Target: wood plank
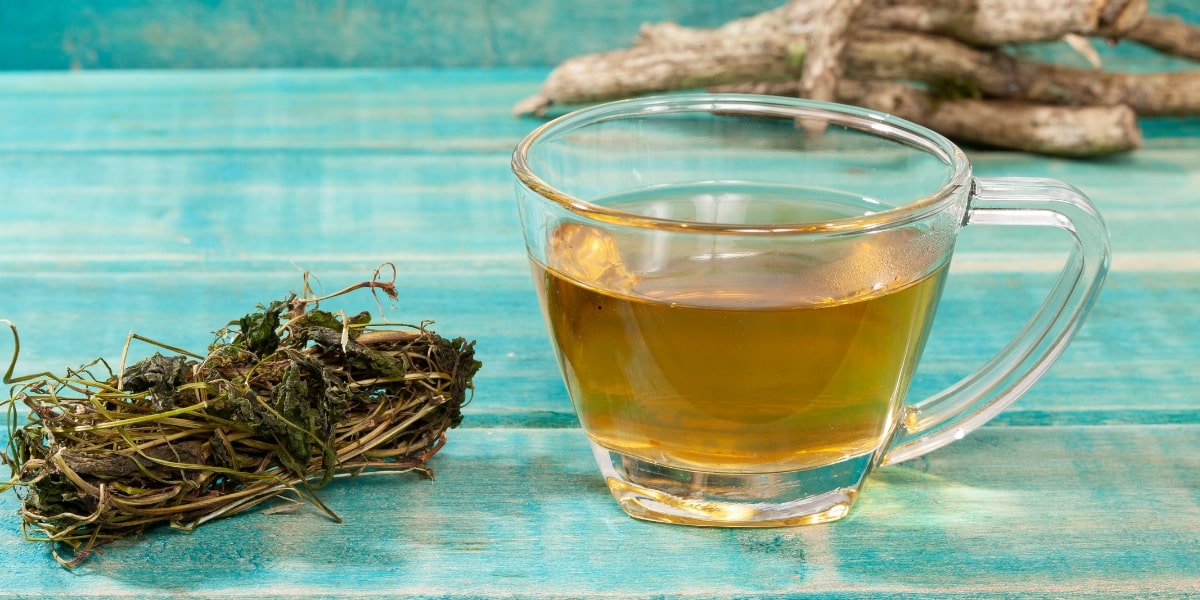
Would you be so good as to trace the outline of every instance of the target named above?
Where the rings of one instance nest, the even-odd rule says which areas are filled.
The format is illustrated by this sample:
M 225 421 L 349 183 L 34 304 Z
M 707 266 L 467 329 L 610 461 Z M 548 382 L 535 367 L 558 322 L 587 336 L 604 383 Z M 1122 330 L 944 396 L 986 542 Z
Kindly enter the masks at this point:
M 1179 418 L 1194 416 L 1200 379 L 1192 365 L 1200 364 L 1200 315 L 1193 300 L 1200 291 L 1200 278 L 1196 274 L 1126 273 L 1112 273 L 1092 314 L 1068 350 L 1045 377 L 1008 411 L 1110 411 L 1114 416 L 1128 410 L 1182 409 Z M 913 386 L 912 397 L 924 397 L 958 380 L 1007 343 L 1041 299 L 1050 282 L 1030 276 L 952 273 L 931 333 L 931 339 Z M 1018 415 L 1008 415 L 1015 419 L 1029 418 Z
M 410 157 L 281 156 L 249 158 L 207 153 L 183 157 L 133 156 L 62 156 L 41 154 L 0 160 L 0 177 L 9 183 L 4 221 L 0 221 L 0 252 L 32 268 L 47 269 L 49 260 L 94 269 L 117 268 L 133 255 L 150 265 L 192 269 L 206 263 L 253 255 L 257 260 L 308 265 L 350 256 L 365 262 L 422 260 L 450 248 L 474 261 L 520 263 L 522 251 L 506 156 Z M 1200 212 L 1188 196 L 1190 171 L 1182 169 L 1173 177 L 1160 177 L 1150 189 L 1134 174 L 1146 171 L 1140 166 L 1109 171 L 1102 180 L 1085 171 L 1076 176 L 1043 168 L 1006 171 L 1033 175 L 1056 174 L 1089 188 L 1108 221 L 1114 241 L 1114 269 L 1147 272 L 1200 270 Z M 964 231 L 958 248 L 959 266 L 972 271 L 1056 271 L 1066 250 L 1067 238 L 1062 232 L 1034 228 L 972 227 Z
M 530 71 L 499 70 L 486 72 L 390 72 L 134 73 L 0 75 L 0 83 L 15 91 L 0 96 L 0 176 L 8 185 L 11 212 L 0 244 L 21 248 L 40 230 L 30 225 L 77 212 L 75 203 L 104 202 L 112 219 L 142 215 L 141 225 L 158 225 L 154 220 L 198 210 L 220 216 L 220 206 L 262 205 L 265 213 L 282 202 L 296 203 L 299 211 L 333 195 L 350 205 L 341 215 L 377 214 L 389 207 L 398 218 L 453 202 L 464 218 L 480 215 L 471 225 L 489 225 L 499 216 L 513 222 L 509 154 L 519 138 L 542 121 L 512 118 L 507 111 L 513 101 L 537 88 L 537 77 Z M 1096 161 L 1052 159 L 1012 153 L 974 153 L 977 174 L 985 176 L 1047 176 L 1072 182 L 1093 197 L 1108 221 L 1116 243 L 1118 265 L 1200 263 L 1200 215 L 1190 194 L 1192 174 L 1200 170 L 1200 155 L 1164 138 L 1131 155 Z M 1063 247 L 1064 238 L 1051 232 L 972 227 L 963 235 L 962 249 L 987 253 L 1011 252 L 1018 247 L 1029 256 Z M 216 239 L 202 229 L 164 241 L 154 230 L 126 238 L 178 250 L 182 240 L 198 244 Z M 507 233 L 486 227 L 469 230 L 474 246 L 499 243 Z M 225 218 L 195 224 L 229 228 L 241 211 L 227 210 Z M 46 207 L 47 196 L 56 198 L 54 207 Z M 415 229 L 425 224 L 406 220 Z
M 779 6 L 779 0 L 753 0 L 732 5 L 714 0 L 651 3 L 617 0 L 596 6 L 552 0 L 494 0 L 481 5 L 470 0 L 448 0 L 430 5 L 392 0 L 359 0 L 347 3 L 313 3 L 302 0 L 206 2 L 202 0 L 75 0 L 50 4 L 29 0 L 10 0 L 0 5 L 0 69 L 82 69 L 213 68 L 550 66 L 579 53 L 608 50 L 628 45 L 643 22 L 670 20 L 693 26 L 714 26 L 733 18 Z M 1145 70 L 1173 68 L 1171 60 L 1127 42 L 1116 46 L 1095 44 L 1107 68 Z M 1062 43 L 1031 45 L 1022 51 L 1035 57 L 1087 66 L 1082 57 Z M 1200 11 L 1188 0 L 1152 0 L 1151 9 L 1200 23 Z
M 78 0 L 50 5 L 31 0 L 13 0 L 0 4 L 0 69 L 359 67 L 437 67 L 550 65 L 578 53 L 600 51 L 628 44 L 644 21 L 674 20 L 696 26 L 715 26 L 727 20 L 778 6 L 778 0 L 750 0 L 733 5 L 717 0 L 699 0 L 645 3 L 631 0 L 615 0 L 601 4 L 562 2 L 558 0 L 495 0 L 481 4 L 473 0 L 444 0 L 434 3 L 375 0 L 330 3 L 287 0 L 268 2 L 237 0 L 214 3 L 202 0 Z
M 439 145 L 428 143 L 447 133 L 472 128 L 476 137 L 485 132 L 517 138 L 540 120 L 532 117 L 514 118 L 508 113 L 515 102 L 536 92 L 549 69 L 516 67 L 491 69 L 403 69 L 203 71 L 0 72 L 0 123 L 4 128 L 0 150 L 182 150 L 206 147 L 253 149 L 319 147 L 326 150 L 360 148 L 421 150 Z M 1195 147 L 1200 118 L 1142 118 L 1150 147 Z M 1059 159 L 1049 164 L 1108 164 L 1125 160 L 1119 158 L 1093 161 Z M 486 109 L 494 119 L 477 119 L 479 109 Z M 467 141 L 447 136 L 462 147 L 471 148 Z M 1180 63 L 1166 70 L 1189 68 L 1191 63 Z M 364 120 L 372 122 L 370 129 L 359 126 Z
M 440 153 L 488 150 L 506 153 L 538 119 L 513 117 L 508 111 L 513 103 L 537 90 L 544 70 L 450 71 L 346 71 L 316 70 L 306 71 L 129 72 L 0 74 L 6 94 L 0 95 L 0 122 L 6 129 L 0 150 L 41 151 L 159 151 L 175 153 L 198 149 L 257 151 L 295 150 Z
M 136 541 L 115 544 L 69 573 L 52 562 L 43 546 L 22 541 L 11 519 L 2 521 L 0 590 L 33 596 L 108 598 L 151 593 L 187 597 L 443 597 L 568 597 L 584 595 L 726 598 L 765 595 L 833 594 L 854 596 L 1057 597 L 1085 594 L 1115 597 L 1182 596 L 1199 593 L 1200 505 L 1194 475 L 1200 467 L 1200 425 L 1148 427 L 1018 427 L 985 429 L 918 462 L 887 468 L 876 474 L 849 518 L 831 525 L 766 530 L 704 529 L 642 523 L 626 517 L 607 494 L 579 430 L 458 430 L 434 461 L 437 480 L 389 476 L 340 481 L 322 491 L 323 499 L 346 520 L 338 526 L 308 506 L 271 514 L 256 512 L 205 525 L 191 534 L 159 529 Z M 12 510 L 13 497 L 3 496 L 0 511 Z
M 93 272 L 56 265 L 62 272 L 0 272 L 0 286 L 21 291 L 0 302 L 0 316 L 18 323 L 24 341 L 18 373 L 77 366 L 99 356 L 117 360 L 129 331 L 200 352 L 213 340 L 213 332 L 258 305 L 300 288 L 300 270 L 282 261 L 268 265 L 252 262 L 223 269 L 218 265 L 144 270 L 147 266 L 134 264 L 132 273 L 100 270 Z M 1057 365 L 1002 418 L 1013 422 L 1110 421 L 1121 422 L 1195 422 L 1200 360 L 1200 306 L 1194 300 L 1200 288 L 1200 273 L 1117 273 L 1113 274 L 1090 320 Z M 441 270 L 446 262 L 407 263 L 401 277 L 401 302 L 388 318 L 399 323 L 433 319 L 436 332 L 478 340 L 477 351 L 485 366 L 476 379 L 477 393 L 468 410 L 468 425 L 574 426 L 574 421 L 540 316 L 530 277 L 523 262 L 480 267 L 482 272 L 448 275 Z M 1038 304 L 1050 277 L 987 273 L 952 273 L 924 359 L 913 384 L 912 397 L 923 397 L 950 384 L 975 369 L 1006 343 Z M 339 263 L 316 271 L 327 290 L 368 276 L 375 262 Z M 374 301 L 364 294 L 354 300 L 326 304 L 352 312 L 375 309 Z M 135 343 L 130 356 L 137 359 L 155 352 L 155 347 Z M 12 347 L 7 332 L 0 334 L 0 356 L 8 358 Z
M 197 349 L 207 346 L 212 331 L 255 305 L 299 286 L 299 269 L 312 269 L 329 288 L 363 276 L 385 259 L 400 265 L 403 299 L 394 320 L 435 319 L 440 332 L 477 338 L 485 366 L 471 415 L 482 425 L 566 426 L 574 422 L 541 325 L 522 249 L 508 168 L 508 150 L 532 123 L 508 118 L 506 98 L 532 82 L 526 72 L 106 73 L 79 77 L 39 74 L 1 77 L 18 84 L 2 117 L 19 126 L 0 128 L 0 145 L 30 149 L 5 153 L 0 172 L 7 189 L 0 227 L 0 283 L 15 291 L 0 303 L 0 317 L 18 321 L 27 341 L 21 365 L 32 370 L 57 369 L 98 356 L 115 356 L 129 330 Z M 1200 210 L 1190 192 L 1200 152 L 1150 149 L 1109 161 L 1065 161 L 1002 153 L 979 154 L 976 172 L 988 176 L 1041 175 L 1075 181 L 1095 196 L 1114 230 L 1114 273 L 1090 323 L 1056 369 L 1006 416 L 1009 422 L 1190 422 L 1198 388 L 1194 368 L 1200 341 L 1195 293 L 1200 289 Z M 922 396 L 966 374 L 1004 343 L 1038 302 L 1065 248 L 1065 236 L 1053 231 L 971 227 L 963 234 L 950 287 L 913 395 Z M 104 129 L 94 118 L 110 109 L 137 122 Z M 61 129 L 43 139 L 32 124 L 61 122 Z M 389 147 L 380 131 L 405 134 Z M 167 99 L 160 102 L 133 101 L 142 95 Z M 222 122 L 226 110 L 240 118 Z
M 261 511 L 205 526 L 191 535 L 165 530 L 109 548 L 72 574 L 58 568 L 42 546 L 22 541 L 15 517 L 0 521 L 0 596 L 111 597 L 382 596 L 565 597 L 585 595 L 691 597 L 778 595 L 963 597 L 1100 595 L 1122 597 L 1200 595 L 1200 501 L 1194 475 L 1200 466 L 1200 304 L 1200 209 L 1192 192 L 1200 163 L 1200 146 L 1162 141 L 1128 157 L 1096 162 L 1062 161 L 1002 153 L 976 154 L 977 171 L 984 175 L 1045 175 L 1074 181 L 1096 198 L 1114 230 L 1114 270 L 1092 317 L 1058 365 L 1017 405 L 965 440 L 918 461 L 879 472 L 850 519 L 827 527 L 766 530 L 706 530 L 642 524 L 625 517 L 606 494 L 569 406 L 542 326 L 522 247 L 507 165 L 509 148 L 536 122 L 509 119 L 506 104 L 535 81 L 529 72 L 108 73 L 77 78 L 63 75 L 0 75 L 0 118 L 0 287 L 0 315 L 22 325 L 22 369 L 60 368 L 101 355 L 115 357 L 130 330 L 199 350 L 226 321 L 300 284 L 300 268 L 311 268 L 331 290 L 392 258 L 401 266 L 400 320 L 436 319 L 438 332 L 477 338 L 484 366 L 466 422 L 434 462 L 439 479 L 376 477 L 335 483 L 322 495 L 347 521 L 338 526 L 308 507 L 270 514 Z M 1062 256 L 1064 237 L 1051 232 L 972 228 L 966 231 L 914 394 L 928 393 L 956 379 L 1002 345 L 1039 302 Z M 16 499 L 0 495 L 0 514 L 12 515 Z M 0 358 L 11 353 L 11 341 L 0 331 Z M 373 308 L 362 296 L 346 309 Z

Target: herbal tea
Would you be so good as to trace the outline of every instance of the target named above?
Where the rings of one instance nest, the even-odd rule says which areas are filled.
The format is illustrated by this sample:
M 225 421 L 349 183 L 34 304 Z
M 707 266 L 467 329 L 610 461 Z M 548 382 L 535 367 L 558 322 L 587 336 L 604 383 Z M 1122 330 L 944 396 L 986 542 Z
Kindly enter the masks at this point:
M 700 244 L 623 244 L 597 228 L 565 222 L 550 234 L 548 266 L 534 262 L 535 277 L 569 391 L 584 428 L 594 442 L 609 449 L 661 465 L 711 472 L 791 471 L 824 466 L 875 451 L 891 433 L 931 323 L 947 269 L 945 261 L 918 251 L 908 253 L 912 264 L 904 265 L 884 249 L 903 246 L 903 230 L 880 233 L 854 245 L 854 256 L 813 259 L 811 247 L 803 251 L 741 244 L 715 236 Z M 664 211 L 679 198 L 663 198 L 661 190 L 656 196 L 626 200 L 620 207 L 630 212 Z M 835 297 L 827 294 L 841 282 L 876 281 Z M 767 198 L 756 201 L 775 212 L 800 210 L 793 200 L 788 208 Z M 865 276 L 885 268 L 887 285 Z M 688 211 L 705 203 L 691 196 Z M 809 209 L 827 212 L 834 209 L 815 205 Z
M 1108 233 L 1093 204 L 1067 183 L 1048 179 L 974 178 L 965 154 L 942 136 L 898 118 L 853 107 L 782 97 L 704 93 L 630 99 L 582 109 L 534 130 L 517 145 L 512 160 L 522 231 L 557 358 L 601 475 L 620 506 L 632 517 L 660 522 L 714 526 L 785 526 L 828 522 L 846 516 L 873 467 L 913 459 L 961 438 L 1017 399 L 1062 351 L 1096 298 L 1109 261 Z M 1069 229 L 1074 243 L 1061 275 L 1032 319 L 999 353 L 961 381 L 925 398 L 905 398 L 932 322 L 958 235 L 965 226 L 1011 224 Z

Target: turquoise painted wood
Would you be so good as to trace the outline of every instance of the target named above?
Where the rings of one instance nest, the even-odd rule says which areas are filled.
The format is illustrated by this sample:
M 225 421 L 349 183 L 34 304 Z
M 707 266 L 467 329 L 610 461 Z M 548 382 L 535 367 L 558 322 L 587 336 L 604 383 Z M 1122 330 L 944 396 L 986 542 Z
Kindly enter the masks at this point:
M 443 453 L 435 457 L 436 481 L 398 475 L 339 481 L 324 490 L 326 502 L 345 519 L 338 525 L 308 506 L 280 512 L 248 514 L 207 525 L 191 534 L 164 530 L 133 542 L 113 545 L 72 572 L 47 566 L 45 553 L 21 540 L 12 522 L 0 529 L 0 551 L 9 567 L 0 574 L 0 587 L 7 595 L 104 598 L 165 596 L 212 597 L 688 597 L 699 598 L 810 595 L 878 597 L 1068 597 L 1085 593 L 1106 597 L 1184 597 L 1200 589 L 1200 573 L 1195 561 L 1200 510 L 1193 476 L 1200 464 L 1195 448 L 1200 425 L 1127 427 L 990 427 L 916 464 L 885 468 L 873 478 L 851 516 L 833 526 L 751 530 L 686 528 L 632 521 L 610 500 L 578 429 L 470 429 L 457 431 Z
M 403 297 L 394 320 L 435 319 L 442 330 L 478 336 L 484 361 L 506 369 L 485 369 L 472 411 L 479 423 L 568 424 L 574 421 L 564 391 L 555 379 L 535 375 L 554 371 L 528 275 L 513 202 L 508 160 L 513 144 L 540 121 L 509 117 L 507 107 L 536 88 L 545 71 L 329 71 L 29 73 L 0 77 L 7 93 L 0 97 L 0 181 L 5 181 L 5 212 L 0 224 L 0 255 L 8 256 L 0 280 L 30 298 L 3 311 L 31 337 L 72 340 L 73 356 L 63 356 L 60 346 L 26 345 L 22 365 L 34 372 L 117 352 L 130 330 L 201 350 L 213 339 L 210 333 L 256 305 L 300 286 L 300 269 L 312 269 L 331 287 L 364 275 L 385 260 L 400 266 Z M 1144 419 L 1186 418 L 1194 404 L 1200 346 L 1178 338 L 1179 322 L 1195 322 L 1200 308 L 1189 300 L 1196 290 L 1200 243 L 1194 179 L 1200 167 L 1200 129 L 1195 137 L 1152 132 L 1147 148 L 1128 156 L 1087 163 L 1006 153 L 976 153 L 978 175 L 1055 176 L 1079 184 L 1102 208 L 1114 236 L 1115 268 L 1097 312 L 1062 361 L 1137 397 Z M 928 394 L 964 375 L 1001 347 L 1037 305 L 1065 250 L 1066 238 L 1054 231 L 969 227 L 962 237 L 952 280 L 913 394 Z M 1088 410 L 1126 411 L 1124 402 L 1097 404 L 1092 389 L 1077 386 L 1063 365 L 1004 416 L 1021 423 L 1088 403 Z M 159 306 L 181 309 L 174 318 L 161 319 Z M 47 304 L 62 307 L 56 316 L 38 312 Z M 47 229 L 82 233 L 47 237 Z M 987 327 L 961 328 L 960 323 L 987 323 Z
M 7 0 L 0 4 L 0 69 L 374 67 L 490 67 L 551 65 L 578 53 L 608 50 L 630 42 L 643 22 L 672 19 L 686 25 L 711 26 L 780 5 L 780 0 L 746 0 L 734 3 L 709 0 L 566 2 L 555 0 L 441 0 L 434 2 L 395 0 L 310 1 L 306 0 L 103 0 Z
M 0 70 L 73 69 L 393 67 L 506 67 L 551 66 L 576 54 L 614 49 L 630 43 L 642 23 L 672 20 L 691 26 L 712 26 L 783 4 L 783 0 L 743 0 L 735 3 L 716 0 L 664 0 L 657 2 L 610 0 L 602 2 L 547 0 L 441 0 L 433 3 L 398 0 L 275 0 L 268 2 L 247 0 L 8 0 L 0 4 Z M 1157 57 L 1123 48 L 1113 52 L 1100 48 L 1107 62 L 1146 69 L 1162 62 Z M 1190 0 L 1150 0 L 1151 9 L 1200 22 L 1200 7 Z M 1072 53 L 1057 43 L 1031 50 L 1071 61 Z
M 202 348 L 213 330 L 256 303 L 299 285 L 299 266 L 315 269 L 330 288 L 391 259 L 402 265 L 400 319 L 436 318 L 441 331 L 478 337 L 485 366 L 467 422 L 436 461 L 439 479 L 373 478 L 338 483 L 325 496 L 347 522 L 337 526 L 310 510 L 246 515 L 186 534 L 164 530 L 111 548 L 72 574 L 57 568 L 41 546 L 22 542 L 12 518 L 0 543 L 5 562 L 22 566 L 0 576 L 0 594 L 105 596 L 174 594 L 211 595 L 579 595 L 588 593 L 710 595 L 802 592 L 995 595 L 1022 592 L 1184 593 L 1200 586 L 1194 555 L 1200 518 L 1194 484 L 1200 438 L 1197 419 L 1200 251 L 1185 224 L 1200 211 L 1188 202 L 1200 152 L 1174 139 L 1152 139 L 1150 148 L 1126 159 L 1101 163 L 1054 161 L 1007 154 L 977 154 L 980 173 L 1050 175 L 1074 181 L 1093 194 L 1112 224 L 1116 250 L 1114 274 L 1092 320 L 1051 375 L 991 427 L 917 464 L 883 470 L 850 520 L 829 527 L 760 531 L 693 530 L 642 524 L 624 517 L 605 493 L 572 417 L 541 328 L 509 196 L 507 149 L 533 123 L 507 118 L 506 105 L 537 79 L 526 72 L 326 73 L 266 73 L 266 85 L 250 74 L 9 75 L 12 87 L 81 98 L 56 119 L 49 103 L 8 95 L 1 167 L 4 182 L 0 280 L 9 291 L 0 312 L 22 326 L 30 371 L 116 353 L 129 329 Z M 1062 241 L 1032 231 L 980 232 L 964 241 L 916 392 L 930 391 L 964 373 L 1004 342 L 1047 286 Z M 380 128 L 363 126 L 371 112 L 348 118 L 318 134 L 267 127 L 256 148 L 244 147 L 272 112 L 263 109 L 223 127 L 216 118 L 194 112 L 207 93 L 233 107 L 282 105 L 275 122 L 318 123 L 359 94 L 351 80 L 375 90 L 397 129 L 416 129 L 425 115 L 458 101 L 467 86 L 479 94 L 421 144 L 376 148 Z M 146 103 L 135 128 L 116 120 L 102 131 L 93 119 L 146 89 L 191 106 Z M 69 122 L 81 107 L 94 117 L 36 137 L 30 121 Z M 408 78 L 420 79 L 424 96 L 409 96 Z M 142 135 L 144 146 L 107 146 Z M 0 504 L 10 514 L 16 502 L 8 495 Z M 145 135 L 150 122 L 162 139 Z
M 1096 162 L 1056 160 L 1007 153 L 971 152 L 979 174 L 1051 176 L 1074 182 L 1092 196 L 1110 223 L 1114 248 L 1113 272 L 1093 315 L 1064 357 L 1028 395 L 982 430 L 925 458 L 879 471 L 849 519 L 828 526 L 763 530 L 710 530 L 645 524 L 625 517 L 608 495 L 573 417 L 540 320 L 515 213 L 508 163 L 511 147 L 539 121 L 509 116 L 510 103 L 535 90 L 545 69 L 41 73 L 0 73 L 0 316 L 20 325 L 24 349 L 18 371 L 58 369 L 102 355 L 116 358 L 130 330 L 200 350 L 225 322 L 300 285 L 300 269 L 312 269 L 327 290 L 366 276 L 383 260 L 399 265 L 401 296 L 393 320 L 435 319 L 438 332 L 476 338 L 484 367 L 466 421 L 432 463 L 438 477 L 380 476 L 338 481 L 322 496 L 346 521 L 337 525 L 310 508 L 279 503 L 186 533 L 164 530 L 109 547 L 74 571 L 60 569 L 42 545 L 22 541 L 11 493 L 0 501 L 0 597 L 726 597 L 781 596 L 884 597 L 1189 597 L 1200 591 L 1200 236 L 1200 132 L 1194 119 L 1149 130 L 1147 148 L 1129 156 Z M 1040 230 L 969 228 L 964 234 L 914 396 L 932 392 L 974 368 L 1005 342 L 1035 308 L 1065 253 L 1064 237 Z M 0 335 L 0 357 L 9 356 L 12 343 Z M 372 308 L 365 296 L 345 307 Z

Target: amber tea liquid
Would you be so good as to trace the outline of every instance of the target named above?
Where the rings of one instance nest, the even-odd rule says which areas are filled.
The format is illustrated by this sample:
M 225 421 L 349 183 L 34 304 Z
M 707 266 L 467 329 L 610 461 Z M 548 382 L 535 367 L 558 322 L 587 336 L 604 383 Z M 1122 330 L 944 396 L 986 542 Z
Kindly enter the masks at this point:
M 803 470 L 870 454 L 886 442 L 898 421 L 898 412 L 926 338 L 947 270 L 945 260 L 918 252 L 896 253 L 915 231 L 882 232 L 857 245 L 852 256 L 813 256 L 787 247 L 745 246 L 718 236 L 702 245 L 662 244 L 623 245 L 599 229 L 566 222 L 550 233 L 548 266 L 534 261 L 535 280 L 569 391 L 585 431 L 600 446 L 656 464 L 706 472 L 753 473 Z M 721 188 L 655 190 L 607 201 L 627 211 L 688 220 L 740 212 L 746 222 L 799 222 L 859 214 L 876 207 L 822 191 L 797 198 L 796 190 L 745 189 L 729 184 Z M 864 286 L 829 297 L 825 292 L 861 278 Z

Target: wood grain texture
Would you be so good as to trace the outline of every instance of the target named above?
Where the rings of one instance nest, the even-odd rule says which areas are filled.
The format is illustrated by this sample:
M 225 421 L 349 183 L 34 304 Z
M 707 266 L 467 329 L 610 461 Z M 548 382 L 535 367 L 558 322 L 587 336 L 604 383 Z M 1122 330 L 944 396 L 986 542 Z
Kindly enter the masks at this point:
M 520 235 L 508 166 L 512 145 L 540 121 L 512 119 L 507 107 L 536 88 L 544 70 L 494 70 L 26 73 L 0 74 L 0 281 L 0 316 L 17 322 L 24 336 L 20 371 L 59 369 L 101 356 L 116 357 L 129 330 L 200 350 L 225 322 L 300 285 L 300 269 L 312 269 L 328 291 L 363 276 L 385 259 L 398 263 L 401 298 L 392 320 L 434 319 L 439 333 L 477 338 L 483 367 L 466 420 L 434 463 L 438 480 L 375 477 L 336 483 L 322 496 L 347 522 L 337 526 L 310 508 L 245 514 L 186 534 L 164 530 L 109 548 L 73 573 L 58 568 L 42 546 L 21 540 L 11 494 L 0 501 L 0 597 L 379 597 L 727 597 L 809 595 L 873 597 L 1136 596 L 1200 594 L 1200 491 L 1195 484 L 1200 462 L 1200 212 L 1194 188 L 1200 175 L 1200 144 L 1187 132 L 1193 121 L 1151 137 L 1148 148 L 1119 159 L 1087 162 L 972 151 L 978 175 L 1050 176 L 1073 182 L 1095 198 L 1113 231 L 1114 269 L 1090 320 L 1060 362 L 1030 393 L 983 430 L 920 461 L 879 471 L 849 519 L 828 527 L 751 531 L 691 529 L 644 524 L 625 517 L 604 489 L 570 408 L 541 322 Z M 1063 259 L 1067 239 L 1053 231 L 972 227 L 965 230 L 913 395 L 925 395 L 961 377 L 1002 346 L 1037 305 Z M 329 307 L 374 308 L 366 297 Z M 12 342 L 0 334 L 0 356 L 9 356 Z
M 50 565 L 44 548 L 21 541 L 10 520 L 0 531 L 0 552 L 9 568 L 0 572 L 0 594 L 100 598 L 131 596 L 240 597 L 617 597 L 720 598 L 809 594 L 860 597 L 1064 597 L 1081 594 L 1117 597 L 1180 596 L 1200 591 L 1200 566 L 1194 560 L 1200 540 L 1194 526 L 1200 519 L 1200 499 L 1191 476 L 1200 466 L 1196 446 L 1200 425 L 1147 427 L 1038 427 L 988 428 L 919 462 L 885 468 L 873 476 L 852 516 L 831 526 L 752 530 L 686 528 L 639 522 L 626 517 L 609 497 L 579 430 L 461 430 L 433 461 L 437 480 L 395 476 L 338 481 L 323 491 L 325 502 L 345 519 L 337 525 L 306 505 L 284 512 L 247 514 L 208 525 L 190 534 L 161 529 L 133 542 L 114 544 L 71 573 Z M 0 507 L 9 510 L 13 500 L 6 495 Z
M 212 339 L 211 332 L 262 302 L 299 287 L 301 269 L 311 269 L 329 289 L 365 275 L 384 260 L 400 266 L 402 300 L 391 318 L 402 321 L 433 319 L 444 334 L 477 336 L 485 364 L 468 425 L 570 426 L 574 421 L 537 313 L 512 197 L 509 151 L 540 120 L 510 118 L 506 107 L 540 82 L 540 71 L 429 71 L 122 72 L 0 75 L 10 92 L 0 97 L 0 170 L 6 199 L 0 233 L 0 278 L 19 292 L 0 304 L 30 340 L 72 340 L 69 354 L 59 343 L 27 343 L 21 366 L 40 371 L 116 354 L 130 331 L 201 350 Z M 1177 141 L 1156 139 L 1149 148 L 1119 159 L 1075 161 L 1001 153 L 975 153 L 977 174 L 1057 177 L 1077 184 L 1097 201 L 1115 238 L 1114 272 L 1096 313 L 1057 369 L 1013 409 L 1061 419 L 1069 410 L 1120 411 L 1122 423 L 1131 418 L 1122 394 L 1101 402 L 1076 384 L 1079 375 L 1101 378 L 1116 390 L 1145 391 L 1135 411 L 1180 411 L 1195 406 L 1198 307 L 1187 300 L 1200 284 L 1200 216 L 1191 187 L 1200 166 L 1200 152 L 1179 149 Z M 1003 345 L 1036 306 L 1066 251 L 1066 235 L 1039 229 L 971 227 L 961 237 L 954 272 L 925 362 L 914 385 L 914 396 L 924 396 L 964 375 Z M 347 308 L 371 308 L 365 296 Z M 986 327 L 961 328 L 959 323 L 987 323 Z M 161 318 L 168 306 L 177 316 Z
M 782 0 L 753 0 L 734 3 L 705 0 L 646 2 L 623 0 L 596 3 L 549 0 L 444 0 L 437 2 L 407 2 L 403 0 L 278 0 L 270 2 L 243 0 L 10 0 L 0 3 L 0 69 L 24 70 L 61 69 L 398 67 L 548 67 L 576 55 L 620 48 L 634 39 L 641 23 L 673 20 L 687 26 L 708 27 L 782 5 Z M 1159 58 L 1125 44 L 1116 51 L 1097 45 L 1105 63 L 1115 68 L 1152 68 Z M 1152 10 L 1200 23 L 1200 11 L 1191 0 L 1150 0 Z M 1042 44 L 1027 51 L 1058 59 L 1083 62 L 1066 44 Z
M 256 303 L 282 295 L 300 285 L 300 272 L 282 259 L 273 265 L 249 262 L 236 271 L 169 269 L 129 274 L 72 270 L 39 274 L 0 274 L 0 286 L 23 289 L 21 296 L 3 302 L 3 316 L 19 324 L 24 341 L 19 373 L 75 366 L 99 356 L 117 358 L 129 331 L 199 351 L 213 340 L 212 332 L 251 310 Z M 1195 324 L 1200 323 L 1200 306 L 1193 301 L 1200 286 L 1199 274 L 1113 274 L 1091 319 L 1055 368 L 1000 419 L 1029 424 L 1031 419 L 1071 423 L 1073 418 L 1119 422 L 1160 422 L 1165 410 L 1175 423 L 1198 421 L 1196 390 L 1200 390 L 1200 347 Z M 467 410 L 466 426 L 572 426 L 576 425 L 553 359 L 524 262 L 512 261 L 510 274 L 445 275 L 435 264 L 407 268 L 402 274 L 400 309 L 387 313 L 399 323 L 434 318 L 436 330 L 448 336 L 464 335 L 478 340 L 478 355 L 486 365 L 477 378 L 478 390 Z M 912 387 L 913 398 L 925 397 L 970 373 L 1004 345 L 1033 311 L 1049 283 L 1049 276 L 952 273 L 925 356 Z M 342 265 L 316 270 L 321 279 L 345 282 L 370 270 L 375 263 L 363 260 L 359 271 Z M 365 294 L 356 302 L 329 303 L 349 311 L 374 310 L 374 303 Z M 148 355 L 157 349 L 137 342 L 130 353 L 134 359 Z M 12 342 L 0 337 L 0 356 L 9 356 Z M 1071 416 L 1081 410 L 1087 417 Z
M 276 1 L 228 0 L 61 0 L 50 4 L 33 0 L 10 0 L 0 4 L 0 69 L 375 67 L 549 66 L 575 54 L 610 49 L 633 39 L 641 22 L 671 19 L 695 26 L 711 26 L 775 6 L 779 0 L 751 0 L 732 4 L 715 0 L 669 0 L 651 3 L 622 0 L 599 3 L 546 0 L 441 0 L 437 2 L 412 2 L 401 0 Z

